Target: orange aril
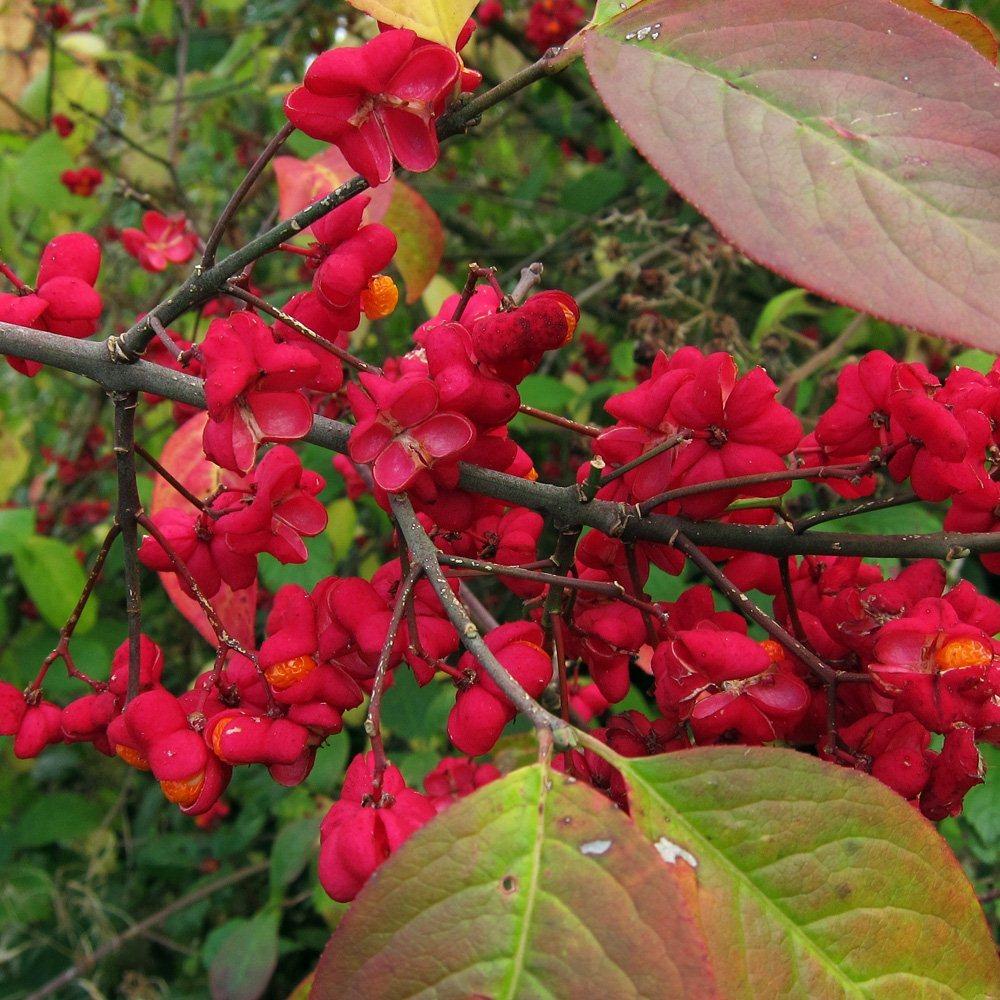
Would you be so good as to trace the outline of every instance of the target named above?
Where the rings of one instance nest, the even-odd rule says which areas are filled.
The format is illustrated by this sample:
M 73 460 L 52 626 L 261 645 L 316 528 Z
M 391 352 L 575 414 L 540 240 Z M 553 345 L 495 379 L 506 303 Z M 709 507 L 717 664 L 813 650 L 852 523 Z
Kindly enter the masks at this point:
M 399 296 L 399 291 L 392 278 L 386 275 L 379 274 L 371 278 L 366 288 L 361 294 L 361 304 L 366 317 L 370 320 L 378 320 L 384 318 L 393 312 L 398 302 Z
M 305 677 L 316 668 L 316 662 L 311 656 L 305 655 L 274 664 L 265 670 L 265 676 L 271 687 L 277 690 L 284 690 Z
M 167 799 L 183 808 L 189 807 L 196 802 L 204 784 L 205 776 L 203 771 L 187 779 L 170 781 L 160 781 L 160 785 L 164 795 Z
M 129 765 L 141 771 L 150 771 L 150 765 L 144 756 L 136 750 L 123 744 L 116 744 L 115 749 L 116 755 Z
M 935 662 L 941 671 L 972 666 L 985 666 L 993 660 L 993 653 L 985 644 L 977 640 L 968 638 L 954 640 L 945 644 L 935 653 Z

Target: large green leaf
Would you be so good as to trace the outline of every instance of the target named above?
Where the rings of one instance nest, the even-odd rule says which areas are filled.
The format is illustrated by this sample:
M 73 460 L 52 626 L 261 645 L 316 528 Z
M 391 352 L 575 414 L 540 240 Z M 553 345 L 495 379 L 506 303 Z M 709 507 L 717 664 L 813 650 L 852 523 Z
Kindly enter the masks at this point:
M 818 294 L 891 321 L 996 351 L 1000 340 L 1000 73 L 972 47 L 948 30 L 890 0 L 644 0 L 587 32 L 584 52 L 592 80 L 612 113 L 646 158 L 748 256 Z
M 558 996 L 578 998 L 691 997 L 708 1000 L 714 995 L 702 940 L 691 914 L 694 877 L 684 867 L 667 864 L 624 814 L 596 792 L 534 765 L 489 785 L 449 809 L 417 834 L 376 873 L 339 925 L 321 959 L 312 992 L 313 1000 L 339 997 L 388 999 L 418 996 L 447 1000 L 477 996 L 497 998 Z
M 671 863 L 697 873 L 700 916 L 722 995 L 729 997 L 887 998 L 1000 997 L 1000 979 L 995 950 L 974 893 L 945 842 L 911 806 L 875 779 L 786 749 L 712 747 L 638 760 L 616 759 L 631 787 L 632 808 L 638 823 Z
M 70 546 L 58 539 L 40 536 L 29 536 L 13 549 L 14 564 L 18 577 L 43 619 L 56 629 L 62 628 L 76 604 L 85 584 L 85 575 Z M 96 621 L 98 598 L 92 593 L 75 631 L 81 635 L 91 629 Z

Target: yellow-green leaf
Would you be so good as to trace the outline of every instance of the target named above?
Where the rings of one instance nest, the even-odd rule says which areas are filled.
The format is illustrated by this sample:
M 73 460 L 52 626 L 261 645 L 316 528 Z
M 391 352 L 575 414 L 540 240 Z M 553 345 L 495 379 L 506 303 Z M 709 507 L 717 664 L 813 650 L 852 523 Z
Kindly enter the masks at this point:
M 348 0 L 354 7 L 389 25 L 412 30 L 421 37 L 454 48 L 459 33 L 476 6 L 479 0 Z
M 784 748 L 708 747 L 637 760 L 613 759 L 629 783 L 633 816 L 667 861 L 697 873 L 700 918 L 722 996 L 750 1000 L 766 997 L 861 998 L 1000 997 L 1000 970 L 990 935 L 973 890 L 943 838 L 907 802 L 873 778 Z

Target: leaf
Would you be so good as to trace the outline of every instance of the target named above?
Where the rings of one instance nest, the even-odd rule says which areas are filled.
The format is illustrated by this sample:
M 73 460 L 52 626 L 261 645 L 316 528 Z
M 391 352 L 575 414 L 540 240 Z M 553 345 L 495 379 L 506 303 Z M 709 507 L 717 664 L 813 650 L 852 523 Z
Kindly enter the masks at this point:
M 200 413 L 192 417 L 173 433 L 167 441 L 159 458 L 160 463 L 195 496 L 202 498 L 212 493 L 220 483 L 237 486 L 243 478 L 219 468 L 205 458 L 202 446 L 202 437 L 207 415 Z M 255 648 L 254 628 L 258 590 L 256 582 L 244 590 L 234 591 L 224 582 L 218 593 L 211 598 L 212 606 L 227 631 L 248 648 Z M 212 646 L 216 645 L 215 635 L 200 605 L 183 591 L 176 575 L 172 573 L 159 573 L 159 579 L 170 599 L 178 610 Z M 150 510 L 151 516 L 164 509 L 192 510 L 191 504 L 160 476 L 155 475 Z
M 293 822 L 283 827 L 275 838 L 271 853 L 270 874 L 271 898 L 280 902 L 283 889 L 295 881 L 305 868 L 318 849 L 319 817 L 310 817 Z
M 83 795 L 69 792 L 51 792 L 33 799 L 22 813 L 12 832 L 12 839 L 19 847 L 32 848 L 58 843 L 77 844 L 102 822 L 104 810 L 99 803 Z
M 535 764 L 488 785 L 454 805 L 414 835 L 373 877 L 340 923 L 318 965 L 312 996 L 391 999 L 421 995 L 445 998 L 555 996 L 564 997 L 696 997 L 709 1000 L 714 994 L 700 936 L 691 915 L 694 876 L 682 867 L 665 865 L 655 850 L 605 797 Z
M 349 0 L 352 6 L 391 26 L 410 29 L 422 38 L 454 48 L 459 34 L 475 8 L 479 0 Z
M 30 461 L 30 454 L 28 450 L 23 444 L 19 435 L 8 429 L 0 429 L 0 504 L 7 502 L 29 467 Z
M 436 274 L 444 251 L 444 232 L 436 212 L 418 192 L 408 185 L 397 179 L 389 206 L 383 221 L 397 236 L 398 248 L 393 262 L 403 278 L 406 288 L 406 302 L 412 304 L 418 300 Z
M 964 40 L 983 56 L 996 66 L 998 59 L 998 42 L 988 25 L 972 13 L 951 10 L 941 6 L 933 0 L 893 0 L 898 4 L 933 21 Z
M 809 293 L 803 288 L 791 288 L 780 293 L 769 300 L 762 309 L 750 339 L 753 346 L 759 346 L 764 337 L 787 319 L 800 315 L 820 315 L 822 311 L 808 301 Z
M 35 512 L 27 508 L 5 508 L 0 510 L 0 555 L 11 555 L 24 538 L 33 534 L 35 529 Z
M 13 189 L 21 202 L 32 208 L 43 208 L 47 211 L 63 210 L 69 205 L 71 196 L 59 179 L 62 172 L 74 167 L 74 162 L 62 141 L 54 131 L 49 131 L 34 139 L 19 158 L 13 174 Z
M 576 392 L 563 381 L 552 376 L 539 374 L 530 374 L 519 384 L 519 391 L 523 402 L 527 405 L 557 413 L 565 412 L 569 405 L 576 397 Z
M 904 800 L 873 778 L 782 748 L 709 747 L 638 760 L 613 759 L 630 785 L 635 819 L 673 867 L 696 871 L 701 922 L 723 996 L 752 998 L 785 996 L 902 998 L 940 996 L 994 996 L 1000 983 L 995 952 L 979 905 L 957 861 L 932 826 Z
M 225 934 L 209 964 L 209 987 L 213 1000 L 255 1000 L 264 994 L 277 966 L 280 913 L 267 910 L 248 920 L 239 919 L 230 921 L 218 930 Z
M 1000 347 L 1000 186 L 1000 74 L 961 39 L 889 0 L 647 0 L 588 33 L 583 49 L 593 81 L 615 118 L 657 170 L 748 256 L 815 293 L 888 320 L 993 351 Z
M 332 146 L 305 161 L 293 156 L 277 156 L 273 162 L 279 193 L 279 217 L 286 220 L 314 202 L 324 197 L 356 174 L 337 147 Z M 364 193 L 372 199 L 365 214 L 369 222 L 380 221 L 386 214 L 397 182 L 393 177 L 387 182 Z
M 333 549 L 334 558 L 338 561 L 342 560 L 349 554 L 354 543 L 358 520 L 355 505 L 349 498 L 344 497 L 333 501 L 327 507 L 328 521 L 325 533 Z
M 385 692 L 381 711 L 383 723 L 389 732 L 408 741 L 423 740 L 426 747 L 426 741 L 439 739 L 445 730 L 448 716 L 455 702 L 453 684 L 434 684 L 420 688 L 411 670 L 393 670 L 391 688 Z
M 62 628 L 76 604 L 85 584 L 85 575 L 70 546 L 58 539 L 39 536 L 30 536 L 21 540 L 12 553 L 16 572 L 27 593 L 43 619 L 55 629 Z M 98 599 L 92 594 L 77 624 L 76 633 L 83 634 L 90 630 L 96 622 Z

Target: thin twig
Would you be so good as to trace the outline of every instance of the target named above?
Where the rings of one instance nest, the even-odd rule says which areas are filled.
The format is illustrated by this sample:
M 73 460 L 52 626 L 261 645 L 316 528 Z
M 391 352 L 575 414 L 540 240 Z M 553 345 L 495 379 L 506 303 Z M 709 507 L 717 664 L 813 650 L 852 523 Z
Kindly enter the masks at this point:
M 362 360 L 331 342 L 280 309 L 272 305 L 262 298 L 233 283 L 227 283 L 224 290 L 229 295 L 239 299 L 260 310 L 291 327 L 311 342 L 335 356 L 343 362 L 358 371 L 381 374 L 381 369 Z
M 821 660 L 814 652 L 793 636 L 738 588 L 707 556 L 683 534 L 678 533 L 673 542 L 674 546 L 696 565 L 726 597 L 739 613 L 762 628 L 793 655 L 799 659 L 825 683 L 837 681 L 869 682 L 871 678 L 867 673 L 855 673 L 836 670 Z
M 286 123 L 273 137 L 249 169 L 227 203 L 212 229 L 206 242 L 200 265 L 201 271 L 210 268 L 215 262 L 216 254 L 227 227 L 255 182 L 294 130 L 292 123 Z
M 368 713 L 364 727 L 370 740 L 375 758 L 373 777 L 373 790 L 376 797 L 380 794 L 383 776 L 387 763 L 381 731 L 381 702 L 390 661 L 398 632 L 408 605 L 412 591 L 423 570 L 422 564 L 413 564 L 402 581 L 396 595 L 396 602 L 381 649 L 374 678 Z
M 496 658 L 453 590 L 438 561 L 438 551 L 417 518 L 408 498 L 403 495 L 390 495 L 390 504 L 397 524 L 415 562 L 422 566 L 449 619 L 458 632 L 463 644 L 473 655 L 515 709 L 527 716 L 537 731 L 549 731 L 558 744 L 571 746 L 575 744 L 573 730 L 562 720 L 552 715 L 527 694 Z
M 577 422 L 522 403 L 519 408 L 520 413 L 582 435 L 590 437 L 596 437 L 603 433 L 603 428 Z
M 856 532 L 804 532 L 797 535 L 785 525 L 753 525 L 661 515 L 639 516 L 635 506 L 580 497 L 578 486 L 557 486 L 461 462 L 459 488 L 543 513 L 563 524 L 592 527 L 612 537 L 668 544 L 679 530 L 697 545 L 757 552 L 769 555 L 830 555 L 909 559 L 930 558 L 952 561 L 976 553 L 1000 552 L 1000 532 L 942 532 L 891 534 L 871 534 Z M 131 365 L 114 362 L 105 343 L 80 340 L 0 322 L 0 352 L 85 376 L 110 391 L 127 392 L 135 390 L 152 393 L 202 409 L 206 408 L 202 380 L 142 360 Z M 304 440 L 346 455 L 351 425 L 317 416 Z
M 92 953 L 81 958 L 76 963 L 29 995 L 25 1000 L 44 1000 L 86 974 L 107 957 L 117 951 L 130 940 L 147 932 L 150 928 L 162 923 L 176 913 L 184 911 L 221 890 L 268 870 L 271 861 L 264 859 L 230 874 L 222 876 L 193 890 L 135 924 L 98 947 Z
M 121 531 L 124 548 L 124 575 L 126 590 L 126 609 L 128 625 L 128 676 L 126 700 L 130 701 L 138 695 L 140 678 L 141 632 L 141 572 L 138 556 L 137 518 L 143 513 L 138 494 L 134 447 L 134 425 L 137 396 L 136 392 L 111 394 L 114 404 L 114 451 L 116 460 L 118 493 L 117 522 Z
M 69 658 L 69 642 L 73 635 L 80 618 L 98 581 L 111 548 L 121 531 L 120 525 L 115 521 L 108 531 L 86 580 L 80 596 L 69 617 L 60 631 L 57 644 L 44 660 L 34 680 L 29 686 L 29 690 L 39 689 L 52 663 L 61 657 L 69 670 L 74 674 L 79 675 Z M 88 682 L 90 678 L 80 677 Z

